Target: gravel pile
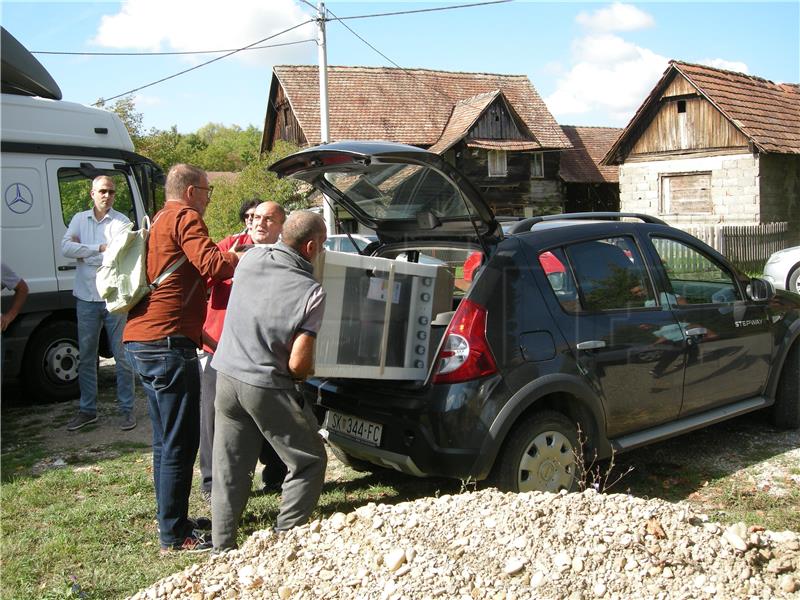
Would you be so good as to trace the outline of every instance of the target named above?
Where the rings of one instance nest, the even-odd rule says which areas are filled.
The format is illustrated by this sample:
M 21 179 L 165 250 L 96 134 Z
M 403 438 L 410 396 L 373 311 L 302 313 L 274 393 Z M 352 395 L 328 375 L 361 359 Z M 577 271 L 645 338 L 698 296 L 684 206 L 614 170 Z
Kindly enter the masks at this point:
M 584 600 L 593 599 L 800 598 L 800 535 L 792 532 L 772 532 L 739 524 L 729 527 L 711 523 L 685 506 L 615 494 L 599 494 L 592 490 L 577 494 L 524 493 L 511 495 L 489 489 L 392 505 L 367 504 L 348 514 L 339 513 L 285 533 L 257 531 L 239 550 L 213 556 L 136 594 L 133 599 L 190 598 L 371 599 L 557 599 Z

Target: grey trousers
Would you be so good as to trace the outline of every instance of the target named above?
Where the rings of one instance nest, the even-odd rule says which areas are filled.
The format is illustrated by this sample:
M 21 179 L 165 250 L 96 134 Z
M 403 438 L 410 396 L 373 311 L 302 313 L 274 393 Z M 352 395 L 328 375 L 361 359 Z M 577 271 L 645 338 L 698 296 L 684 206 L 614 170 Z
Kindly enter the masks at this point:
M 222 550 L 236 547 L 236 537 L 239 520 L 249 498 L 254 470 L 264 437 L 271 444 L 280 458 L 288 466 L 288 473 L 282 487 L 282 498 L 276 526 L 276 530 L 287 530 L 306 522 L 317 504 L 323 486 L 327 459 L 325 448 L 318 431 L 318 425 L 309 405 L 300 406 L 300 395 L 294 390 L 260 388 L 244 383 L 218 372 L 215 404 L 216 412 L 213 451 L 212 509 L 212 538 L 215 548 Z
M 204 351 L 199 354 L 199 362 L 201 370 L 200 427 L 200 440 L 199 451 L 201 482 L 201 488 L 204 492 L 211 493 L 212 489 L 213 445 L 215 421 L 215 403 L 217 372 L 211 365 L 212 353 Z M 269 443 L 264 439 L 258 461 L 265 465 L 262 471 L 262 481 L 266 486 L 272 484 L 280 484 L 284 479 L 287 473 L 287 469 Z

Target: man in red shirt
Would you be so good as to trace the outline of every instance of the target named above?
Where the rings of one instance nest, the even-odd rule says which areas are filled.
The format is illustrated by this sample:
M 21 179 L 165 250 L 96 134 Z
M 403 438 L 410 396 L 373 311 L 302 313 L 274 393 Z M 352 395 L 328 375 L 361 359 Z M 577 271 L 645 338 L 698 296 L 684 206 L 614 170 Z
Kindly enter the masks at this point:
M 208 281 L 210 293 L 203 331 L 203 351 L 200 355 L 201 375 L 200 461 L 201 481 L 201 493 L 206 501 L 210 501 L 212 482 L 212 467 L 214 424 L 214 402 L 216 387 L 216 371 L 210 363 L 222 332 L 226 311 L 234 279 Z M 253 199 L 243 202 L 240 215 L 246 226 L 245 231 L 225 238 L 217 244 L 221 251 L 245 247 L 255 244 L 275 244 L 280 234 L 287 215 L 280 204 Z M 265 492 L 279 488 L 287 472 L 286 467 L 265 439 L 259 459 L 264 466 L 262 477 Z
M 221 252 L 211 239 L 202 217 L 211 198 L 212 189 L 203 170 L 187 164 L 176 164 L 168 173 L 165 188 L 166 201 L 163 209 L 155 216 L 150 231 L 147 250 L 147 277 L 152 281 L 184 254 L 187 259 L 175 272 L 131 310 L 124 330 L 123 341 L 133 369 L 138 373 L 147 397 L 153 432 L 153 472 L 161 550 L 205 551 L 211 548 L 210 542 L 195 530 L 196 523 L 187 517 L 194 463 L 199 445 L 200 385 L 197 349 L 201 344 L 206 308 L 206 283 L 208 279 L 227 279 L 233 276 L 239 256 L 233 252 Z

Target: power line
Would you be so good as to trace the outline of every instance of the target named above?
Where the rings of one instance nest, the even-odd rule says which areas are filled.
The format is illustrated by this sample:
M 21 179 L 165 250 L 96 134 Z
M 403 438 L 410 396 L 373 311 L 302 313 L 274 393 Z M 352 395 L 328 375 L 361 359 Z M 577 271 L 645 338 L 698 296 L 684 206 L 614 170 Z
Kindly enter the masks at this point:
M 314 20 L 308 20 L 303 22 L 241 48 L 232 51 L 228 53 L 174 74 L 116 95 L 109 98 L 102 99 L 94 104 L 96 106 L 117 98 L 123 97 L 146 88 L 179 76 L 210 64 L 269 40 L 312 22 Z
M 31 51 L 32 54 L 51 55 L 88 56 L 157 56 L 180 55 L 206 54 L 232 52 L 236 52 L 246 50 L 254 50 L 285 46 L 310 42 L 316 42 L 316 39 L 306 39 L 302 40 L 282 43 L 259 46 L 255 46 L 238 49 L 226 49 L 191 51 L 148 52 L 77 52 L 55 51 Z
M 378 17 L 402 15 L 420 13 L 458 9 L 463 8 L 476 7 L 488 5 L 512 2 L 514 0 L 492 0 L 484 2 L 449 6 L 424 9 L 371 14 L 345 17 L 336 17 L 336 20 L 342 21 L 345 20 L 360 19 Z
M 391 59 L 363 38 L 345 23 L 341 22 L 341 24 L 366 45 L 390 63 L 423 85 L 435 91 L 451 102 L 455 103 L 455 100 L 445 92 L 417 77 L 412 73 Z M 326 11 L 335 17 L 335 20 L 342 21 L 331 11 L 326 8 Z

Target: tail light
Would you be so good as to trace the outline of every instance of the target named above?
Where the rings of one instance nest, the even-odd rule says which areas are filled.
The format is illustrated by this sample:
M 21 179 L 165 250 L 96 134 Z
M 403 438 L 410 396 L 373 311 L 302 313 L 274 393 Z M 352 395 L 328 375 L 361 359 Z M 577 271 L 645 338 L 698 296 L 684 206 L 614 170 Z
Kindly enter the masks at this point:
M 437 358 L 436 369 L 433 380 L 435 384 L 464 382 L 496 373 L 497 367 L 486 339 L 486 308 L 464 298 L 459 305 L 445 335 L 445 340 Z

